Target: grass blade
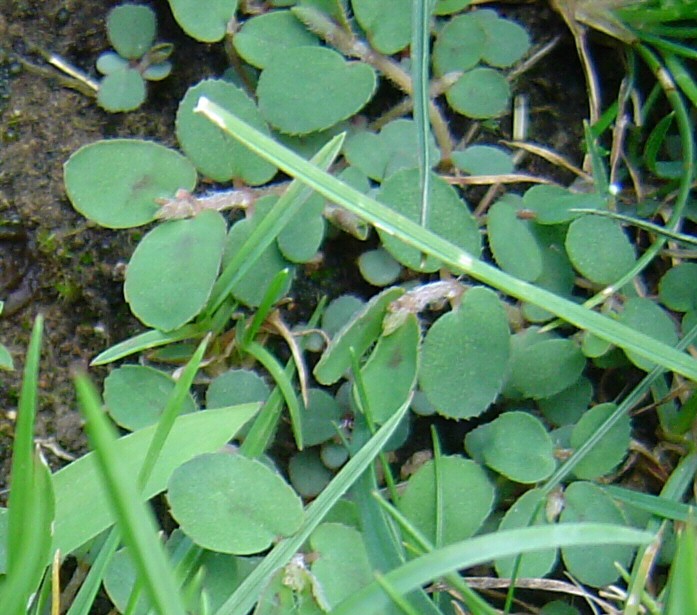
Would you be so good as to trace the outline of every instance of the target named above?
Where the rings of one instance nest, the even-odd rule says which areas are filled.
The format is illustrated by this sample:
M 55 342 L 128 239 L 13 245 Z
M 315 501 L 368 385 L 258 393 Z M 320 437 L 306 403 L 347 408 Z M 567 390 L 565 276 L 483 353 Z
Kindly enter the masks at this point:
M 186 615 L 186 610 L 179 592 L 179 588 L 163 547 L 157 535 L 157 526 L 153 515 L 141 497 L 135 481 L 122 464 L 116 445 L 117 435 L 102 410 L 100 399 L 93 385 L 85 375 L 77 375 L 75 383 L 80 407 L 86 419 L 86 430 L 97 461 L 103 486 L 107 493 L 125 545 L 127 546 L 139 579 L 156 612 L 162 615 Z
M 350 187 L 248 125 L 231 113 L 205 98 L 200 98 L 196 109 L 226 132 L 260 155 L 291 175 L 298 178 L 332 201 L 377 227 L 421 251 L 437 258 L 453 270 L 466 274 L 511 296 L 546 309 L 566 321 L 620 347 L 634 352 L 692 380 L 697 382 L 697 361 L 657 340 L 615 321 L 547 291 L 515 278 L 486 263 L 475 259 L 468 253 L 382 204 Z
M 250 611 L 274 572 L 288 562 L 295 553 L 299 550 L 332 507 L 362 474 L 379 453 L 408 410 L 407 403 L 389 419 L 357 454 L 353 456 L 308 508 L 303 525 L 295 535 L 279 542 L 263 560 L 242 583 L 224 604 L 216 611 L 216 615 L 236 615 Z
M 447 574 L 503 557 L 511 557 L 523 552 L 560 547 L 612 544 L 645 544 L 653 540 L 653 535 L 643 531 L 607 524 L 568 523 L 551 526 L 536 527 L 502 531 L 465 540 L 434 551 L 410 561 L 399 568 L 384 575 L 384 580 L 402 595 L 423 586 Z M 391 601 L 376 581 L 343 602 L 332 611 L 332 615 L 340 615 L 381 613 Z

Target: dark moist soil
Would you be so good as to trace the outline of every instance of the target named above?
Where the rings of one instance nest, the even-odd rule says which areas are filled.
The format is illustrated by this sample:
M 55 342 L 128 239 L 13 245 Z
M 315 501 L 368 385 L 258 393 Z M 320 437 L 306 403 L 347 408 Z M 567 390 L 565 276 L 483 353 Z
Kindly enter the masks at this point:
M 17 368 L 13 373 L 0 372 L 0 490 L 6 487 L 24 352 L 35 315 L 43 313 L 45 322 L 37 435 L 45 444 L 44 453 L 53 468 L 61 467 L 71 455 L 80 456 L 86 448 L 70 375 L 76 367 L 84 367 L 103 349 L 142 330 L 122 300 L 123 268 L 143 230 L 113 232 L 93 226 L 73 210 L 65 195 L 61 166 L 77 148 L 102 138 L 139 136 L 174 146 L 173 125 L 177 105 L 189 85 L 225 70 L 225 58 L 221 47 L 199 44 L 184 36 L 173 22 L 166 1 L 150 3 L 159 17 L 159 40 L 175 43 L 173 75 L 161 83 L 151 84 L 147 102 L 140 110 L 126 114 L 106 114 L 94 100 L 30 69 L 20 68 L 12 54 L 46 68 L 44 60 L 32 50 L 38 45 L 93 75 L 96 56 L 108 48 L 103 21 L 113 2 L 108 0 L 0 0 L 0 296 L 14 312 L 0 318 L 0 339 L 12 352 Z M 508 5 L 501 5 L 502 13 L 527 25 L 535 42 L 546 42 L 558 33 L 564 38 L 554 51 L 519 82 L 517 89 L 529 94 L 532 120 L 530 139 L 553 148 L 580 163 L 581 120 L 587 115 L 585 88 L 573 45 L 560 19 L 544 4 Z M 355 274 L 348 273 L 331 295 L 349 291 L 364 295 L 366 290 Z M 329 253 L 329 265 L 337 265 L 338 257 L 352 246 L 340 246 Z M 545 175 L 555 172 L 549 165 L 536 163 L 528 171 Z M 302 302 L 303 291 L 315 299 L 319 292 L 303 283 L 295 302 Z M 102 381 L 107 369 L 89 370 L 96 381 Z M 297 305 L 298 313 L 305 315 L 315 306 Z M 352 258 L 343 271 L 356 272 Z

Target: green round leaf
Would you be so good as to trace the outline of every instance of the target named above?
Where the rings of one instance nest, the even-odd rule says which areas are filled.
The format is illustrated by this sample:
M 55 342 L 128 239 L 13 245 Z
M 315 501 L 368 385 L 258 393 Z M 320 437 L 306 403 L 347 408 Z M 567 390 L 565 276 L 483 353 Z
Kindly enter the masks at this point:
M 440 490 L 442 497 L 440 504 L 442 508 L 442 545 L 444 546 L 470 537 L 478 530 L 491 511 L 494 501 L 494 489 L 483 469 L 476 462 L 457 456 L 444 456 L 439 459 L 440 476 L 437 484 L 434 460 L 427 461 L 409 480 L 407 486 L 399 502 L 399 510 L 435 545 L 437 536 L 437 507 L 436 488 Z
M 604 285 L 614 283 L 632 267 L 636 259 L 634 248 L 619 224 L 610 218 L 588 215 L 573 221 L 569 228 L 565 244 L 568 255 L 576 270 L 582 275 L 593 282 Z
M 115 71 L 105 76 L 100 83 L 97 98 L 98 103 L 101 107 L 110 112 L 123 112 L 137 109 L 146 99 L 146 88 L 144 79 L 137 70 L 130 68 Z
M 514 163 L 510 155 L 501 148 L 487 145 L 473 145 L 461 151 L 452 152 L 451 159 L 457 168 L 467 173 L 474 175 L 500 175 L 512 173 L 514 169 Z
M 322 587 L 322 593 L 331 609 L 370 583 L 374 578 L 373 567 L 365 547 L 362 534 L 354 528 L 336 523 L 323 523 L 311 534 L 310 543 L 312 551 L 318 556 L 313 562 L 311 571 Z
M 306 202 L 300 210 L 286 225 L 280 233 L 277 239 L 279 249 L 288 260 L 295 263 L 302 263 L 309 262 L 317 253 L 324 239 L 326 226 L 323 214 L 325 201 L 321 195 L 314 193 Z
M 164 79 L 171 73 L 172 65 L 170 61 L 163 61 L 149 66 L 142 71 L 143 78 L 149 81 L 159 81 Z
M 499 524 L 499 531 L 536 526 L 548 525 L 544 500 L 544 495 L 540 489 L 532 489 L 523 494 L 508 510 Z M 524 553 L 519 561 L 518 567 L 516 569 L 516 557 L 504 558 L 495 561 L 495 567 L 499 577 L 510 578 L 515 574 L 518 578 L 543 578 L 554 568 L 558 556 L 557 549 L 553 549 Z
M 104 52 L 98 58 L 96 64 L 97 69 L 101 74 L 106 75 L 128 68 L 129 62 L 114 52 Z
M 138 365 L 124 365 L 113 370 L 104 381 L 104 399 L 108 412 L 117 424 L 126 429 L 133 431 L 155 424 L 158 420 L 175 386 L 175 381 L 167 374 L 154 368 Z M 192 395 L 186 394 L 180 413 L 192 412 L 197 409 Z
M 510 95 L 510 87 L 506 79 L 497 70 L 486 68 L 475 68 L 462 76 L 446 93 L 446 98 L 450 106 L 457 112 L 474 119 L 484 119 L 497 117 L 505 113 L 508 108 Z
M 252 185 L 258 185 L 266 183 L 276 174 L 276 168 L 253 153 L 235 139 L 226 134 L 200 114 L 194 113 L 194 108 L 201 96 L 205 96 L 214 102 L 232 111 L 244 121 L 265 134 L 269 134 L 268 128 L 255 105 L 241 89 L 226 81 L 209 79 L 203 81 L 189 89 L 179 106 L 176 121 L 176 134 L 181 147 L 203 175 L 220 182 L 224 182 L 234 179 Z
M 501 68 L 507 68 L 519 61 L 527 52 L 530 46 L 530 40 L 526 29 L 513 22 L 502 18 L 480 20 L 481 26 L 485 33 L 485 41 L 482 52 L 482 59 L 489 65 Z
M 617 562 L 626 569 L 630 562 L 635 548 L 630 546 L 607 544 L 596 546 L 570 547 L 562 548 L 562 558 L 569 572 L 582 583 L 595 587 L 605 586 L 616 581 L 619 575 L 615 563 Z M 627 522 L 622 512 L 609 496 L 594 484 L 579 481 L 571 484 L 565 491 L 565 506 L 560 518 L 561 523 L 585 522 L 607 523 L 625 526 Z
M 346 62 L 340 54 L 327 48 L 317 47 L 298 47 L 289 49 L 275 57 L 273 62 L 262 71 L 257 88 L 259 107 L 264 117 L 278 130 L 291 134 L 304 134 L 326 129 L 353 115 L 365 105 L 372 96 L 377 82 L 375 71 L 367 64 L 360 62 Z
M 320 451 L 320 457 L 324 465 L 331 470 L 337 470 L 346 463 L 349 457 L 349 452 L 343 444 L 339 444 L 335 442 L 327 441 L 322 444 Z
M 402 169 L 419 167 L 418 148 L 418 138 L 415 124 L 412 120 L 404 119 L 397 119 L 384 126 L 378 134 L 367 131 L 356 132 L 347 138 L 343 149 L 346 159 L 354 166 L 376 181 L 381 182 L 396 172 Z M 440 151 L 437 146 L 434 138 L 431 133 L 428 144 L 431 162 L 435 166 L 440 160 Z
M 358 259 L 358 266 L 362 276 L 366 281 L 375 286 L 387 286 L 395 282 L 398 278 L 402 269 L 400 264 L 386 251 L 381 248 L 374 250 L 370 250 L 361 254 Z
M 219 41 L 225 36 L 229 22 L 237 10 L 238 0 L 206 0 L 205 9 L 201 6 L 200 0 L 169 0 L 170 7 L 177 22 L 188 35 L 200 41 L 209 43 Z
M 212 551 L 246 555 L 266 550 L 278 537 L 288 536 L 298 530 L 303 520 L 303 509 L 301 500 L 276 472 L 257 460 L 248 459 L 239 454 L 223 452 L 201 455 L 176 468 L 169 481 L 167 496 L 173 516 L 187 535 L 197 544 Z
M 542 413 L 549 422 L 558 426 L 571 425 L 576 423 L 587 410 L 592 398 L 593 392 L 593 387 L 591 382 L 585 377 L 581 377 L 569 387 L 552 396 L 538 400 L 538 405 Z
M 669 269 L 661 279 L 659 285 L 659 297 L 662 303 L 671 310 L 682 312 L 688 312 L 697 309 L 697 264 L 693 263 L 682 263 L 670 269 Z
M 629 448 L 631 432 L 631 420 L 625 413 L 592 449 L 575 467 L 573 471 L 577 478 L 587 480 L 594 479 L 609 473 L 617 467 L 625 457 Z M 587 411 L 574 428 L 571 437 L 570 443 L 573 449 L 578 449 L 589 439 L 618 407 L 612 403 L 604 403 L 595 406 Z
M 481 452 L 486 465 L 512 481 L 529 484 L 538 482 L 550 476 L 556 467 L 553 442 L 540 420 L 525 411 L 507 411 L 485 427 Z
M 304 446 L 309 447 L 318 445 L 337 436 L 337 427 L 342 421 L 343 411 L 333 396 L 321 389 L 311 388 L 308 392 L 308 406 L 303 410 L 301 422 Z
M 320 458 L 318 449 L 313 448 L 301 451 L 293 455 L 289 462 L 288 471 L 290 481 L 297 493 L 306 498 L 313 498 L 320 494 L 327 485 L 331 481 L 333 474 L 322 462 Z
M 570 340 L 564 339 L 547 339 L 519 348 L 514 347 L 511 359 L 509 384 L 525 396 L 535 399 L 550 397 L 572 385 L 578 380 L 585 366 L 585 358 L 576 344 Z
M 637 297 L 629 300 L 624 304 L 623 310 L 619 317 L 619 321 L 628 326 L 654 338 L 670 346 L 674 346 L 679 342 L 675 324 L 666 311 L 649 299 Z M 627 358 L 635 365 L 645 371 L 649 371 L 655 367 L 655 363 L 630 351 L 625 351 Z
M 385 2 L 381 0 L 352 0 L 351 5 L 357 21 L 366 33 L 372 47 L 376 50 L 386 55 L 392 55 L 404 49 L 410 43 L 411 27 L 411 4 L 404 2 Z
M 488 232 L 489 244 L 497 264 L 506 272 L 520 279 L 531 282 L 536 280 L 543 272 L 543 261 L 542 250 L 530 228 L 530 221 L 518 219 L 516 207 L 510 203 L 502 200 L 493 205 L 488 214 Z
M 157 23 L 155 13 L 148 6 L 133 4 L 124 4 L 115 7 L 109 12 L 106 22 L 109 41 L 121 57 L 128 59 L 140 59 L 152 46 L 155 39 Z
M 220 408 L 239 404 L 257 402 L 265 402 L 270 394 L 270 388 L 263 378 L 253 371 L 242 369 L 231 369 L 215 377 L 208 386 L 206 393 L 206 408 Z
M 327 385 L 337 382 L 352 365 L 353 357 L 360 358 L 373 344 L 381 336 L 383 320 L 389 304 L 405 293 L 404 289 L 396 287 L 391 287 L 372 298 L 366 305 L 356 312 L 348 323 L 333 337 L 332 341 L 313 370 L 314 375 L 318 382 Z
M 64 167 L 64 179 L 67 193 L 75 209 L 89 219 L 107 228 L 128 228 L 152 222 L 159 208 L 155 200 L 173 197 L 178 189 L 192 191 L 196 183 L 196 170 L 186 158 L 174 151 L 156 143 L 138 140 L 116 139 L 95 142 L 82 147 L 69 158 Z
M 286 268 L 290 268 L 291 272 L 282 291 L 284 295 L 292 283 L 294 268 L 283 257 L 279 250 L 276 242 L 272 242 L 260 255 L 246 274 L 234 285 L 232 293 L 237 299 L 246 305 L 254 307 L 258 306 L 263 299 L 270 284 L 278 273 Z M 223 258 L 223 269 L 248 238 L 270 209 L 277 198 L 273 196 L 266 196 L 256 202 L 253 217 L 238 221 L 230 230 L 225 245 L 225 252 Z
M 233 38 L 233 43 L 240 56 L 248 63 L 258 68 L 262 69 L 271 63 L 272 55 L 279 53 L 284 53 L 290 48 L 301 46 L 310 46 L 318 44 L 318 40 L 289 10 L 281 10 L 262 14 L 247 20 Z
M 440 414 L 452 418 L 466 418 L 479 415 L 486 410 L 500 392 L 506 372 L 510 346 L 510 335 L 506 312 L 495 293 L 483 287 L 474 287 L 466 293 L 459 308 L 442 316 L 430 327 L 423 344 L 419 382 L 421 388 Z
M 605 199 L 596 193 L 574 193 L 562 187 L 550 185 L 537 185 L 527 190 L 523 197 L 524 207 L 533 211 L 535 215 L 535 222 L 542 225 L 553 225 L 565 223 L 575 219 L 581 215 L 572 211 L 574 209 L 603 209 Z
M 205 305 L 217 276 L 225 242 L 225 221 L 218 212 L 207 210 L 191 219 L 171 221 L 161 224 L 145 235 L 134 252 L 126 272 L 124 293 L 132 311 L 145 325 L 164 331 L 173 330 L 185 324 L 198 314 Z
M 326 335 L 331 338 L 345 326 L 356 312 L 365 304 L 361 299 L 352 295 L 342 295 L 330 302 L 322 316 L 322 328 Z
M 405 322 L 395 331 L 389 335 L 380 337 L 368 360 L 361 370 L 366 396 L 369 401 L 372 418 L 378 424 L 384 423 L 409 399 L 416 383 L 420 330 L 417 318 L 414 314 L 409 314 Z
M 434 44 L 433 51 L 433 63 L 434 71 L 437 75 L 441 76 L 451 72 L 461 72 L 474 68 L 481 58 L 486 41 L 486 35 L 478 19 L 474 18 L 469 12 L 452 18 L 441 30 Z
M 430 210 L 426 227 L 445 239 L 464 249 L 475 258 L 479 257 L 481 250 L 481 239 L 476 221 L 453 187 L 449 185 L 437 175 L 432 175 L 430 195 Z M 414 221 L 420 221 L 421 213 L 421 195 L 419 173 L 419 169 L 406 169 L 393 174 L 383 184 L 376 198 L 401 214 Z M 406 244 L 387 233 L 378 229 L 383 246 L 395 259 L 407 267 L 416 271 L 432 272 L 437 270 L 442 264 L 436 259 L 429 256 L 424 259 L 420 251 Z

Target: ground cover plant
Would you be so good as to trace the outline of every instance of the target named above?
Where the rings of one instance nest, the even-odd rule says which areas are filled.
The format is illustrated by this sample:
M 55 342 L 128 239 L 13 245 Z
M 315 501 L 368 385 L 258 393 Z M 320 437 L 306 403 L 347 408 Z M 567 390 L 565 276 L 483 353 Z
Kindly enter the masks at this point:
M 535 598 L 545 613 L 582 613 L 586 602 L 606 611 L 679 613 L 694 610 L 695 545 L 690 506 L 681 503 L 696 471 L 692 439 L 696 361 L 686 352 L 696 332 L 690 196 L 695 158 L 690 111 L 697 98 L 684 62 L 694 57 L 689 3 L 633 5 L 602 14 L 562 5 L 587 70 L 591 122 L 585 126 L 586 163 L 571 187 L 521 170 L 522 151 L 572 165 L 529 141 L 518 116 L 508 137 L 505 120 L 524 67 L 538 52 L 524 27 L 493 9 L 451 0 L 407 3 L 273 2 L 268 6 L 213 1 L 205 11 L 188 1 L 169 2 L 181 29 L 200 42 L 225 42 L 231 69 L 190 87 L 178 108 L 175 131 L 181 152 L 152 141 L 113 138 L 81 147 L 65 164 L 65 187 L 75 209 L 104 228 L 146 227 L 125 272 L 124 297 L 145 331 L 105 349 L 92 363 L 114 365 L 100 395 L 84 373 L 75 382 L 93 453 L 52 475 L 31 448 L 42 321 L 37 320 L 27 359 L 17 429 L 9 507 L 0 514 L 4 537 L 3 613 L 90 612 L 101 587 L 117 612 L 200 613 L 441 613 L 510 611 L 527 581 L 566 573 L 588 589 L 581 593 L 553 578 L 541 587 L 568 592 L 565 599 Z M 299 297 L 295 285 L 323 276 L 323 255 L 342 233 L 366 243 L 355 263 L 372 293 Z M 601 104 L 583 30 L 591 25 L 625 44 L 627 73 L 613 103 Z M 675 444 L 671 458 L 647 448 L 632 412 L 651 399 L 661 439 Z M 506 596 L 486 601 L 458 571 L 486 564 L 510 588 Z M 121 58 L 137 62 L 153 49 L 154 20 L 136 40 L 118 41 L 118 17 L 109 20 L 111 42 Z M 391 460 L 413 433 L 433 425 L 429 455 L 402 464 L 402 478 Z M 643 461 L 660 479 L 660 496 L 637 493 L 622 486 Z M 70 597 L 62 596 L 58 570 L 67 555 L 89 571 Z M 143 501 L 161 492 L 177 528 L 158 539 L 155 517 Z M 388 110 L 371 110 L 385 84 L 392 88 Z M 656 559 L 674 562 L 667 582 L 652 571 Z M 648 90 L 639 86 L 641 61 L 655 79 Z M 111 14 L 148 12 L 128 4 Z M 307 303 L 296 319 L 288 302 Z M 616 583 L 613 595 L 596 591 Z

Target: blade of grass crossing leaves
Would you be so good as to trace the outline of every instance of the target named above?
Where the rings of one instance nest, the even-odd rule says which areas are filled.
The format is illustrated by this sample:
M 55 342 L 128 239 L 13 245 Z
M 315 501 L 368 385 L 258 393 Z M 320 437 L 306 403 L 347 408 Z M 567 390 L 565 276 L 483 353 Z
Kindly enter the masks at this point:
M 251 127 L 226 110 L 205 98 L 201 98 L 195 109 L 236 139 L 289 174 L 300 179 L 331 200 L 375 226 L 423 252 L 436 257 L 452 269 L 466 274 L 511 296 L 546 309 L 562 319 L 603 339 L 655 362 L 692 380 L 697 381 L 697 361 L 657 340 L 549 292 L 517 279 L 483 262 L 474 259 L 471 255 L 384 205 L 348 186 Z
M 211 298 L 205 311 L 205 315 L 211 315 L 223 302 L 230 293 L 235 285 L 249 270 L 264 251 L 276 238 L 286 225 L 304 204 L 313 192 L 303 182 L 293 181 L 288 188 L 235 254 L 225 268 L 216 282 L 211 292 Z M 312 158 L 312 162 L 319 168 L 328 169 L 336 158 L 343 144 L 344 135 L 340 134 L 333 138 Z
M 95 452 L 103 484 L 117 519 L 124 543 L 127 547 L 138 576 L 155 611 L 161 615 L 187 615 L 175 577 L 157 535 L 157 528 L 152 513 L 139 495 L 136 483 L 123 467 L 115 446 L 116 434 L 103 412 L 99 397 L 93 385 L 85 375 L 78 375 L 75 380 L 77 394 L 81 409 L 86 419 L 86 428 L 91 445 Z
M 386 501 L 378 492 L 374 492 L 373 496 L 378 503 L 411 538 L 415 541 L 417 549 L 412 545 L 411 550 L 420 554 L 433 552 L 434 547 L 418 528 L 413 525 L 394 505 Z M 496 615 L 500 612 L 491 606 L 473 590 L 469 587 L 461 576 L 456 572 L 445 574 L 445 578 L 451 586 L 459 592 L 462 600 L 473 615 Z
M 139 487 L 143 489 L 150 477 L 159 457 L 166 439 L 173 427 L 177 417 L 181 412 L 183 401 L 191 386 L 199 367 L 209 340 L 208 336 L 199 345 L 179 377 L 157 424 L 138 475 Z M 117 528 L 112 528 L 97 557 L 69 610 L 67 615 L 87 614 L 91 608 L 104 575 L 109 564 L 120 543 L 120 535 Z
M 640 548 L 635 558 L 628 586 L 624 615 L 637 615 L 640 610 L 642 596 L 658 549 L 660 545 L 655 543 L 647 547 Z M 673 471 L 661 491 L 659 498 L 661 505 L 675 506 L 682 507 L 686 505 L 679 503 L 686 491 L 692 484 L 697 468 L 697 453 L 692 453 L 682 459 Z M 647 531 L 658 532 L 664 520 L 654 515 L 647 524 Z
M 697 576 L 697 538 L 695 530 L 695 519 L 692 515 L 678 533 L 676 551 L 670 571 L 664 609 L 665 615 L 674 615 L 697 612 L 697 584 L 695 580 Z
M 430 21 L 432 6 L 432 0 L 412 0 L 411 62 L 412 91 L 413 105 L 413 116 L 417 131 L 418 155 L 420 174 L 421 208 L 420 225 L 426 227 L 428 223 L 430 194 L 431 165 L 429 145 L 430 127 L 428 111 L 429 103 L 429 63 Z
M 51 474 L 39 452 L 35 450 L 33 440 L 37 401 L 38 378 L 43 326 L 43 316 L 36 317 L 27 354 L 20 397 L 13 450 L 9 500 L 7 558 L 7 575 L 0 584 L 0 603 L 3 613 L 24 615 L 31 598 L 39 586 L 44 575 L 52 544 L 52 527 L 55 511 L 55 504 Z
M 235 615 L 248 612 L 254 605 L 271 576 L 276 570 L 285 565 L 302 546 L 332 507 L 361 475 L 382 449 L 409 409 L 406 403 L 388 420 L 357 454 L 350 459 L 329 484 L 307 509 L 304 523 L 295 535 L 279 542 L 217 611 L 215 615 Z
M 560 547 L 618 544 L 636 545 L 649 543 L 654 536 L 644 531 L 608 524 L 572 523 L 560 525 L 507 530 L 476 537 L 447 546 L 410 561 L 399 568 L 385 574 L 385 579 L 398 593 L 403 594 L 425 585 L 449 573 L 500 558 L 514 556 L 518 553 Z M 344 615 L 381 613 L 390 600 L 376 581 L 341 603 L 332 611 L 332 615 Z

